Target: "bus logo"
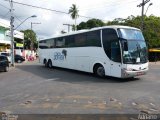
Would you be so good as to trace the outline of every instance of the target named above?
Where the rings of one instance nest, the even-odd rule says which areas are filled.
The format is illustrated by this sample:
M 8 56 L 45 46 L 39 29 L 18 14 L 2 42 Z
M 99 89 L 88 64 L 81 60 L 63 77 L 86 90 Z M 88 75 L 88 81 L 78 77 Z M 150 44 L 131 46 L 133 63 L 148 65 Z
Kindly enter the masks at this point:
M 62 50 L 62 52 L 55 52 L 54 55 L 54 60 L 62 60 L 66 59 L 67 55 L 67 51 L 66 50 Z
M 59 52 L 55 52 L 54 55 L 54 60 L 64 60 L 64 55 L 63 54 Z
M 63 49 L 62 52 L 63 56 L 64 54 L 65 60 L 67 56 L 67 50 Z

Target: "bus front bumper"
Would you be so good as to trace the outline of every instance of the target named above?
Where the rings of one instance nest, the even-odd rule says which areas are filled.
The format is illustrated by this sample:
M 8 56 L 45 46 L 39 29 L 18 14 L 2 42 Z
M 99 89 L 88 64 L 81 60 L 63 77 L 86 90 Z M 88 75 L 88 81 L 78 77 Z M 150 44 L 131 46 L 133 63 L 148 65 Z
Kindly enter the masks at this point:
M 129 78 L 137 76 L 145 75 L 148 71 L 148 69 L 141 70 L 137 71 L 130 71 L 123 69 L 121 71 L 121 77 L 124 78 Z

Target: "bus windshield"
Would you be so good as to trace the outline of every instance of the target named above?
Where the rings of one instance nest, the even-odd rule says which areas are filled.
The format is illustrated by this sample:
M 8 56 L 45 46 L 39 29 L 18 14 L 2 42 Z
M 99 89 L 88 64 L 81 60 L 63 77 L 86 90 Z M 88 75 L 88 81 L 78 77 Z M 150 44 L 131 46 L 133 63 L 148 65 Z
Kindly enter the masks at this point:
M 121 29 L 123 28 L 119 29 L 119 34 L 121 38 L 129 40 L 140 40 L 144 41 L 144 38 L 142 32 L 140 30 L 132 29 L 125 29 L 127 28 L 123 29 Z
M 122 47 L 123 59 L 123 63 L 128 64 L 129 64 L 146 63 L 148 60 L 148 55 L 146 43 L 145 44 L 144 38 L 141 32 L 142 31 L 130 29 L 120 29 L 119 31 Z

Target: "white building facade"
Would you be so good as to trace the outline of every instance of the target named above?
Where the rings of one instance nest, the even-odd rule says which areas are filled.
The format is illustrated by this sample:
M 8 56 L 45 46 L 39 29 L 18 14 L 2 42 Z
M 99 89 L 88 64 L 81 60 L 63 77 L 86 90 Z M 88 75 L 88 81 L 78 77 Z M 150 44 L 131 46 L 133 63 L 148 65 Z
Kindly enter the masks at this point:
M 9 21 L 2 19 L 0 19 L 0 52 L 10 52 L 11 46 L 10 30 L 10 25 Z M 17 53 L 21 55 L 23 51 L 24 41 L 24 33 L 14 30 L 14 36 L 15 42 L 14 40 L 15 53 Z

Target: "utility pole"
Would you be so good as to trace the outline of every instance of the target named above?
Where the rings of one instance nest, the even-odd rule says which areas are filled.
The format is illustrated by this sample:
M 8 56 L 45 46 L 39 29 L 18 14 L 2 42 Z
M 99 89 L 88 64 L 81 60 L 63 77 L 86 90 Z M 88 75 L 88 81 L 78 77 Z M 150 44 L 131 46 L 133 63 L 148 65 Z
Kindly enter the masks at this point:
M 137 4 L 137 7 L 142 7 L 141 20 L 141 29 L 143 32 L 144 28 L 144 8 L 145 4 L 149 2 L 151 0 L 145 0 L 147 1 L 142 0 L 142 4 L 141 2 L 138 6 Z
M 11 28 L 10 29 L 11 33 L 10 31 L 11 35 L 11 66 L 15 67 L 14 66 L 14 30 L 13 26 L 14 28 L 13 21 L 14 23 L 13 10 L 13 1 L 12 0 L 8 1 L 10 2 L 10 8 L 11 6 L 10 13 L 10 26 Z
M 62 24 L 68 26 L 68 32 L 70 32 L 70 26 L 72 26 L 72 24 Z
M 31 22 L 31 31 L 33 28 L 33 24 L 42 24 L 40 23 Z M 31 44 L 30 47 L 32 51 L 33 49 L 33 43 L 31 39 Z M 32 37 L 31 38 L 32 40 Z
M 37 23 L 31 22 L 31 31 L 33 27 L 33 24 L 40 24 L 42 23 Z

